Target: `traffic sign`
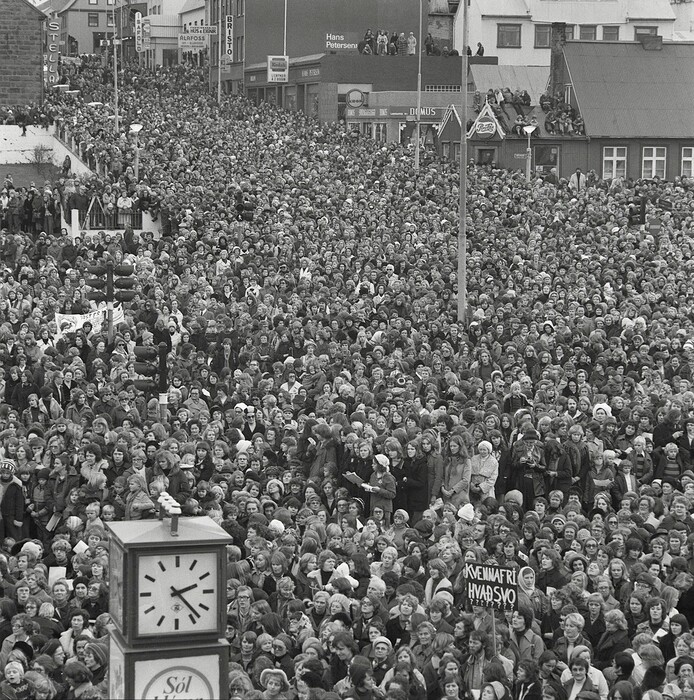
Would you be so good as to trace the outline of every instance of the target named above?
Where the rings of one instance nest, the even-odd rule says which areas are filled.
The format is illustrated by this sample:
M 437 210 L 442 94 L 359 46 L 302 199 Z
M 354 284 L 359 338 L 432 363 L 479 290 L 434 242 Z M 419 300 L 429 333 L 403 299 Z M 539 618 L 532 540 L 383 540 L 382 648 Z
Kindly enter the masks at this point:
M 191 27 L 188 27 L 186 33 L 191 34 L 206 34 L 217 35 L 218 31 L 216 26 L 195 26 Z
M 519 159 L 523 159 L 523 160 L 527 159 L 528 155 L 527 153 L 515 153 L 514 156 L 514 158 Z

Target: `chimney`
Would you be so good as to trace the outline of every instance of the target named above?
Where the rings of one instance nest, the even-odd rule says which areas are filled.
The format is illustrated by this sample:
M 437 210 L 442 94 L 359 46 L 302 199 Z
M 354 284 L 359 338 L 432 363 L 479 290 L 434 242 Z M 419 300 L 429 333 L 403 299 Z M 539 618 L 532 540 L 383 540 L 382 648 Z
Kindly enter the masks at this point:
M 564 65 L 563 48 L 566 43 L 566 24 L 562 22 L 552 23 L 550 45 L 551 51 L 549 87 L 550 95 L 554 95 L 557 88 L 561 88 L 563 93 L 564 79 Z
M 649 51 L 662 51 L 663 45 L 663 37 L 658 35 L 639 35 L 638 40 L 641 44 L 644 50 Z

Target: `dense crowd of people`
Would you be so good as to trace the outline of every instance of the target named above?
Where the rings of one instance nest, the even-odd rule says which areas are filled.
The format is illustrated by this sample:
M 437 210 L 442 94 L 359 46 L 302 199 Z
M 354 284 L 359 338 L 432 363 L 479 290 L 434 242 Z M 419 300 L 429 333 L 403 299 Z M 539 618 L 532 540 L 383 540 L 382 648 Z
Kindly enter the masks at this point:
M 216 104 L 201 70 L 179 67 L 148 73 L 128 64 L 120 81 L 123 128 L 141 122 L 140 181 L 133 176 L 133 144 L 111 128 L 109 71 L 87 59 L 63 75 L 80 94 L 51 96 L 43 112 L 105 163 L 105 176 L 45 183 L 58 204 L 70 189 L 105 200 L 123 194 L 161 219 L 162 237 L 103 232 L 71 242 L 61 230 L 19 225 L 1 230 L 0 349 L 5 374 L 0 385 L 0 669 L 0 697 L 70 699 L 108 697 L 108 521 L 155 517 L 158 494 L 170 493 L 186 516 L 208 514 L 230 534 L 227 574 L 230 697 L 243 699 L 546 700 L 690 700 L 694 695 L 693 501 L 694 459 L 692 181 L 604 181 L 589 171 L 581 188 L 472 164 L 468 170 L 467 316 L 457 318 L 458 166 L 430 155 L 419 173 L 408 150 L 234 95 Z M 60 334 L 55 312 L 88 313 L 86 266 L 109 260 L 134 264 L 138 286 L 112 343 L 88 323 L 75 333 Z M 466 561 L 514 568 L 518 579 L 518 609 L 502 613 L 470 605 L 462 571 Z M 169 387 L 167 412 L 135 388 L 134 347 L 163 343 L 168 346 Z M 658 235 L 628 225 L 629 202 L 647 196 L 647 213 L 662 219 Z M 655 210 L 662 197 L 673 203 L 671 212 Z

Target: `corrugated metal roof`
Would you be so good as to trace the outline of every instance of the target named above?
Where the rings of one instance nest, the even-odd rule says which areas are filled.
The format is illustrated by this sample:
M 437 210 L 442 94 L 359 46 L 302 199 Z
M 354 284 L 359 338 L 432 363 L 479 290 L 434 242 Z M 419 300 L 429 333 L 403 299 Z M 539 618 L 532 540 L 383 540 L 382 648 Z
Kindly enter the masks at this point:
M 472 64 L 469 69 L 474 82 L 475 89 L 485 93 L 490 88 L 495 89 L 508 87 L 513 91 L 518 88 L 527 90 L 530 95 L 532 104 L 538 104 L 540 96 L 546 91 L 549 75 L 549 68 L 540 66 L 522 66 L 500 65 Z
M 694 112 L 691 105 L 694 92 L 694 44 L 675 43 L 665 44 L 660 51 L 646 51 L 639 43 L 625 42 L 568 42 L 564 48 L 564 54 L 588 136 L 628 137 L 691 138 L 694 133 Z

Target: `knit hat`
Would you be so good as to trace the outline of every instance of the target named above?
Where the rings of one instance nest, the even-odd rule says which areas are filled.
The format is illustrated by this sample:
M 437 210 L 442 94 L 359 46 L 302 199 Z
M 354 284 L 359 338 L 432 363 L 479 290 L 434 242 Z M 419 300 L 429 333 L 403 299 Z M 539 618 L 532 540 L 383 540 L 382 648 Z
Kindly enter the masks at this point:
M 267 668 L 262 671 L 260 678 L 260 685 L 265 689 L 270 678 L 274 678 L 280 681 L 282 687 L 281 688 L 282 692 L 287 692 L 289 689 L 289 683 L 285 672 L 281 669 Z
M 502 683 L 498 681 L 491 681 L 490 684 L 494 690 L 495 695 L 497 700 L 501 700 L 505 695 L 505 689 Z
M 521 492 L 517 490 L 512 490 L 507 492 L 504 499 L 504 503 L 515 503 L 522 507 L 523 505 L 523 496 Z
M 103 645 L 96 642 L 89 642 L 85 648 L 85 652 L 90 652 L 94 657 L 100 666 L 105 666 L 108 662 L 108 654 L 106 649 Z
M 278 487 L 281 495 L 284 495 L 285 488 L 283 483 L 279 479 L 273 478 L 274 479 L 269 479 L 265 487 L 265 491 L 269 493 L 270 487 L 272 485 Z
M 380 454 L 375 456 L 375 459 L 378 464 L 383 468 L 387 470 L 390 466 L 390 462 L 389 458 L 385 455 Z
M 471 503 L 467 503 L 461 507 L 458 511 L 458 517 L 465 522 L 470 523 L 474 520 L 475 514 L 474 507 Z
M 24 655 L 28 662 L 32 660 L 34 655 L 34 650 L 28 642 L 24 641 L 16 641 L 13 646 L 11 650 L 18 650 Z
M 409 522 L 410 518 L 408 512 L 403 509 L 398 509 L 394 512 L 393 517 L 395 517 L 399 515 L 403 518 L 405 522 Z
M 571 655 L 571 661 L 573 661 L 579 657 L 582 653 L 586 652 L 590 653 L 590 649 L 584 645 L 579 645 L 573 648 Z M 591 655 L 592 658 L 592 652 Z
M 393 646 L 391 642 L 387 637 L 383 636 L 378 636 L 374 641 L 371 648 L 375 648 L 378 644 L 382 643 L 387 645 L 389 649 L 389 654 L 391 650 L 392 652 Z

